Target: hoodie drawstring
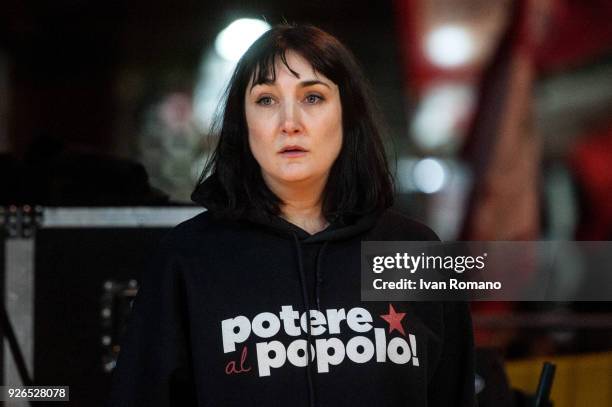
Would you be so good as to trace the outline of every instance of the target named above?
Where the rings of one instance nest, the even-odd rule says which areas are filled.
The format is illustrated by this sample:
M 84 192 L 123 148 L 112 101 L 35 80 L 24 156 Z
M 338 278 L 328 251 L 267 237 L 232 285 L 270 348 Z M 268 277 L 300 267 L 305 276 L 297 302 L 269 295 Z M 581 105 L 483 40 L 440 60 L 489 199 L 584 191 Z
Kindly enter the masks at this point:
M 325 241 L 322 246 L 318 254 L 316 263 L 315 282 L 315 294 L 317 310 L 319 311 L 321 310 L 320 301 L 320 287 L 323 282 L 323 277 L 320 271 L 321 269 L 321 260 L 326 247 L 329 241 Z
M 307 342 L 306 346 L 307 370 L 308 393 L 309 397 L 309 407 L 315 407 L 316 405 L 315 394 L 311 361 L 311 337 L 310 308 L 307 291 L 306 279 L 304 269 L 301 246 L 296 234 L 294 232 L 293 236 L 297 254 L 299 279 L 302 293 L 302 297 L 303 303 L 307 317 Z

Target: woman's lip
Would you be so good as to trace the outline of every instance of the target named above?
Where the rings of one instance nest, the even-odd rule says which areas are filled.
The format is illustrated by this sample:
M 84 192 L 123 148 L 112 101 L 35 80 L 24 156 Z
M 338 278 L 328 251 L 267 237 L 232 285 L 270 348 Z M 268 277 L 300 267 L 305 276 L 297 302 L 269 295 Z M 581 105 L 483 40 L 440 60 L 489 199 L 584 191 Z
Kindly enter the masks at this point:
M 300 146 L 296 145 L 289 145 L 291 146 L 286 146 L 282 148 L 279 152 L 281 153 L 285 153 L 289 151 L 297 151 L 302 152 L 306 152 L 308 151 L 304 148 Z
M 300 157 L 306 155 L 307 151 L 301 150 L 284 150 L 286 151 L 281 151 L 279 154 L 283 155 L 285 157 Z

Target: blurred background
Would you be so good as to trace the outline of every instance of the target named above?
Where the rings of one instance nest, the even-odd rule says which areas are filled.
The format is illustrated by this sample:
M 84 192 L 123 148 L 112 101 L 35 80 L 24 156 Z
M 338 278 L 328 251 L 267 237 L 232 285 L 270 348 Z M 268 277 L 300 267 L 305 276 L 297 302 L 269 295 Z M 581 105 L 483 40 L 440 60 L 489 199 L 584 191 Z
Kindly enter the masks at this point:
M 223 88 L 242 52 L 271 25 L 283 22 L 311 23 L 335 35 L 353 51 L 368 76 L 389 129 L 385 139 L 397 181 L 397 208 L 429 225 L 445 240 L 612 240 L 612 2 L 605 0 L 480 0 L 312 1 L 304 2 L 211 0 L 53 1 L 4 0 L 0 17 L 0 188 L 5 247 L 2 257 L 6 276 L 0 285 L 13 327 L 4 324 L 3 378 L 7 382 L 28 377 L 41 384 L 70 384 L 75 405 L 101 405 L 117 350 L 116 340 L 125 311 L 137 285 L 135 279 L 150 247 L 170 224 L 142 221 L 158 216 L 149 211 L 136 229 L 117 220 L 97 229 L 85 219 L 110 219 L 100 208 L 188 208 L 190 194 L 214 142 L 206 133 Z M 555 406 L 612 406 L 612 303 L 475 303 L 473 313 L 484 381 L 493 381 L 480 392 L 481 405 L 521 405 L 534 391 L 543 358 L 558 363 L 553 398 Z M 64 228 L 76 212 L 61 212 L 63 221 L 50 222 L 53 208 L 80 208 L 80 232 Z M 10 274 L 24 262 L 31 265 L 29 274 Z M 126 252 L 136 253 L 128 265 L 115 258 Z M 92 255 L 109 259 L 101 265 L 90 265 Z M 64 325 L 49 323 L 63 314 Z M 17 349 L 23 363 L 12 361 Z M 11 348 L 8 338 L 14 330 L 16 337 Z

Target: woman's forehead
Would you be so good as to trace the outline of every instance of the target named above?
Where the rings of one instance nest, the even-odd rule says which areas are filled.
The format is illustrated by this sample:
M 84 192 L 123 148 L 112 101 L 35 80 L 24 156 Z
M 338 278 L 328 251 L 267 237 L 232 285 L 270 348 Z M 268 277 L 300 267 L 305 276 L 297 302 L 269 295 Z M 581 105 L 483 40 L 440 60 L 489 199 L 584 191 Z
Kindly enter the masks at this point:
M 315 69 L 313 65 L 305 58 L 295 51 L 287 50 L 284 55 L 276 55 L 272 64 L 270 60 L 264 61 L 256 66 L 250 78 L 248 90 L 252 89 L 254 86 L 262 84 L 274 84 L 280 72 L 287 74 L 304 81 L 311 80 L 316 80 L 333 84 L 333 82 L 323 74 Z

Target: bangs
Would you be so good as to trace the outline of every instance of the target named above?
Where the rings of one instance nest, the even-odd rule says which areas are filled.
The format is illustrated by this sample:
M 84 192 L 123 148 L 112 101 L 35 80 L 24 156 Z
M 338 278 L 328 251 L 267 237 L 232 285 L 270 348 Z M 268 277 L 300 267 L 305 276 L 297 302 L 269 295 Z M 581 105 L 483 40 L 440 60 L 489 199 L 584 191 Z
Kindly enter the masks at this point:
M 276 79 L 276 65 L 279 60 L 296 78 L 300 77 L 298 72 L 294 71 L 289 65 L 286 56 L 287 51 L 295 52 L 310 64 L 315 72 L 321 74 L 339 86 L 339 79 L 343 73 L 343 65 L 337 53 L 328 52 L 315 38 L 301 39 L 294 39 L 287 35 L 283 38 L 277 38 L 271 41 L 257 41 L 247 53 L 252 54 L 245 57 L 243 61 L 249 61 L 241 69 L 245 82 L 249 84 L 249 90 L 256 85 L 273 83 Z
M 282 63 L 296 78 L 300 78 L 299 74 L 290 67 L 286 58 L 287 49 L 279 49 L 272 53 L 266 55 L 262 55 L 262 57 L 254 63 L 253 72 L 250 82 L 249 90 L 251 90 L 254 86 L 262 84 L 270 84 L 276 81 L 276 61 L 280 59 Z

